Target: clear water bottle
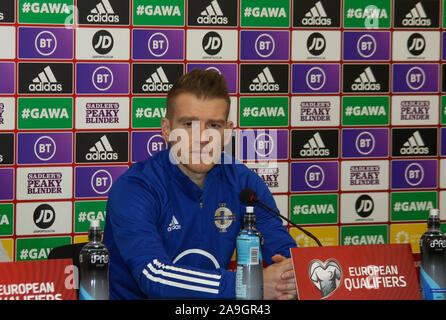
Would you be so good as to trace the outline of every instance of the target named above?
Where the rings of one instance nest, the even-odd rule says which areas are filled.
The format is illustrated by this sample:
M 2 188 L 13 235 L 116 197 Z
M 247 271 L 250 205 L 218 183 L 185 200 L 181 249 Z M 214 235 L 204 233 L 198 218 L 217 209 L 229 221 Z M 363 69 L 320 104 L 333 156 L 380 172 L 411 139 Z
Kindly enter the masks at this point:
M 236 245 L 237 251 L 236 287 L 236 299 L 243 300 L 261 300 L 263 297 L 263 263 L 261 251 L 263 239 L 256 227 L 256 218 L 254 214 L 254 208 L 248 205 L 244 219 L 243 227 L 238 236 Z
M 80 267 L 80 281 L 79 300 L 109 300 L 109 280 L 108 276 L 109 266 L 109 251 L 101 241 L 101 232 L 100 225 L 98 220 L 92 220 L 90 223 L 90 228 L 88 234 L 89 242 L 81 249 L 79 257 Z
M 422 298 L 426 300 L 446 300 L 446 236 L 440 230 L 440 221 L 438 211 L 438 209 L 431 209 L 428 219 L 428 231 L 421 236 L 420 243 L 421 260 L 420 277 Z

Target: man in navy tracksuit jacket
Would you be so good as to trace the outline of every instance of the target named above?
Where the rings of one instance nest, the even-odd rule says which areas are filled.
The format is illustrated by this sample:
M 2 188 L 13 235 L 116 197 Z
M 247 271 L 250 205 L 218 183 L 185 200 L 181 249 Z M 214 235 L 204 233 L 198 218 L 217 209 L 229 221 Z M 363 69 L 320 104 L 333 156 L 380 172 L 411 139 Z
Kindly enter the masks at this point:
M 164 138 L 171 142 L 169 149 L 158 153 L 150 159 L 135 164 L 115 182 L 109 194 L 104 235 L 104 242 L 110 252 L 110 299 L 185 298 L 200 298 L 235 299 L 235 272 L 227 270 L 235 249 L 237 235 L 241 228 L 246 207 L 239 199 L 239 194 L 245 187 L 256 191 L 259 199 L 277 210 L 273 197 L 259 176 L 218 149 L 208 152 L 216 161 L 209 163 L 189 161 L 195 156 L 204 154 L 204 147 L 210 141 L 198 141 L 198 152 L 193 146 L 186 152 L 174 148 L 188 141 L 184 139 L 178 145 L 172 141 L 172 133 L 176 128 L 190 133 L 194 121 L 199 124 L 200 132 L 210 129 L 222 133 L 222 144 L 225 140 L 223 130 L 232 128 L 232 123 L 227 122 L 229 103 L 224 78 L 217 73 L 210 71 L 193 71 L 180 78 L 169 93 L 167 100 L 167 118 L 162 119 L 162 130 Z M 292 299 L 297 297 L 289 250 L 296 245 L 278 217 L 260 207 L 255 206 L 257 226 L 264 239 L 262 256 L 268 266 L 264 270 L 264 298 Z M 188 142 L 194 145 L 192 137 Z

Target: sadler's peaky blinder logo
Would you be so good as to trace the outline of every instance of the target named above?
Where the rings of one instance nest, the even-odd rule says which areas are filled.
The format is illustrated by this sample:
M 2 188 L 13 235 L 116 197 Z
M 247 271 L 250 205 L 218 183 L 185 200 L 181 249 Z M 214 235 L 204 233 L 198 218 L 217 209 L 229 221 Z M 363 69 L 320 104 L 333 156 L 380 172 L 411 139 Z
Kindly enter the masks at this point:
M 227 232 L 227 230 L 226 229 L 230 227 L 233 221 L 236 221 L 236 217 L 229 208 L 226 207 L 226 203 L 220 203 L 218 208 L 217 209 L 214 214 L 214 221 L 217 228 L 220 229 L 219 232 Z

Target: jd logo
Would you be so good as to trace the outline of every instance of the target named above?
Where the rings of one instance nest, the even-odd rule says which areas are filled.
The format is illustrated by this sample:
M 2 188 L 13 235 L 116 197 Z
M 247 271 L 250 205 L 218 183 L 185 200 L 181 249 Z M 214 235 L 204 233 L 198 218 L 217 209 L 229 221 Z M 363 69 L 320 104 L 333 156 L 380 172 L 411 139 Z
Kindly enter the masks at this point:
M 92 45 L 94 49 L 98 54 L 102 54 L 103 55 L 108 53 L 112 50 L 114 42 L 113 38 L 110 32 L 106 30 L 99 30 L 99 31 L 95 33 L 92 39 Z
M 212 32 L 208 32 L 203 38 L 202 43 L 203 50 L 208 54 L 211 55 L 215 55 L 219 53 L 222 47 L 222 39 L 220 35 L 218 33 L 211 31 Z
M 307 40 L 307 48 L 310 53 L 315 56 L 319 56 L 320 55 L 325 51 L 326 45 L 326 41 L 324 37 L 321 33 L 317 32 L 315 32 L 310 35 Z
M 359 196 L 355 203 L 355 209 L 357 214 L 363 218 L 365 218 L 371 215 L 374 209 L 374 204 L 373 200 L 369 195 L 365 194 L 360 196 Z
M 33 216 L 33 218 L 35 225 L 41 229 L 46 229 L 52 226 L 55 220 L 55 213 L 54 208 L 47 204 L 40 204 L 35 210 Z
M 424 52 L 425 48 L 425 38 L 419 33 L 414 33 L 408 38 L 407 42 L 407 46 L 408 50 L 412 55 L 417 56 L 418 56 Z

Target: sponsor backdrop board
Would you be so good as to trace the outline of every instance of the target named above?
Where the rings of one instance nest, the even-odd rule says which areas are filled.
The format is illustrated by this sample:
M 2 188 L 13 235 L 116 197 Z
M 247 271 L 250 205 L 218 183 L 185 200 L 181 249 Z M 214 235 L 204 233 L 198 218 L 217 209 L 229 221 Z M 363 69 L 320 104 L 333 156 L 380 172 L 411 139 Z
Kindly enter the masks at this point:
M 160 133 L 160 121 L 166 114 L 166 94 L 180 75 L 195 68 L 217 70 L 226 78 L 231 99 L 230 119 L 235 128 L 231 144 L 224 149 L 259 175 L 274 195 L 282 214 L 313 231 L 325 245 L 349 245 L 410 243 L 413 253 L 419 253 L 418 239 L 425 230 L 429 208 L 441 208 L 441 221 L 446 222 L 446 11 L 441 0 L 159 0 L 1 0 L 0 5 L 0 195 L 0 240 L 13 261 L 44 260 L 54 246 L 85 240 L 90 219 L 98 218 L 104 228 L 108 191 L 115 180 L 131 165 L 168 148 Z M 313 241 L 284 222 L 300 247 L 317 246 Z

